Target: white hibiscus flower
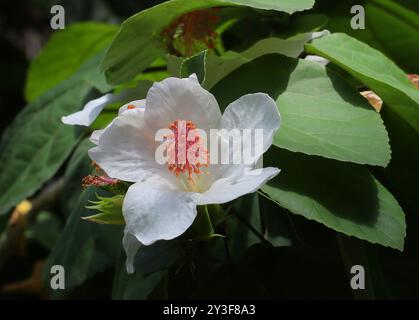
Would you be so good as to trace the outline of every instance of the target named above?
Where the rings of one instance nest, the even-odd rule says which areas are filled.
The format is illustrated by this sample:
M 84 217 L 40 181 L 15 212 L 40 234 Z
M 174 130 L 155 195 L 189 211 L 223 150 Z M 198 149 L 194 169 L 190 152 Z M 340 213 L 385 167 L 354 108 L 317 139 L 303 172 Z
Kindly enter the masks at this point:
M 182 235 L 192 224 L 197 214 L 197 205 L 218 204 L 229 202 L 243 195 L 257 191 L 262 185 L 279 173 L 279 169 L 271 167 L 256 169 L 255 164 L 211 164 L 206 167 L 187 163 L 182 165 L 157 164 L 155 153 L 161 142 L 155 140 L 156 133 L 159 129 L 176 127 L 179 120 L 185 120 L 191 127 L 201 129 L 206 132 L 210 129 L 263 129 L 263 138 L 243 141 L 242 150 L 250 148 L 253 153 L 259 149 L 259 153 L 253 157 L 257 160 L 271 146 L 274 135 L 280 125 L 280 117 L 276 104 L 268 95 L 261 93 L 245 95 L 229 105 L 222 116 L 217 102 L 213 95 L 201 87 L 195 75 L 185 79 L 168 78 L 153 85 L 144 100 L 134 101 L 122 107 L 118 115 L 105 129 L 96 131 L 92 135 L 92 140 L 97 146 L 88 151 L 90 158 L 98 164 L 109 177 L 133 183 L 126 193 L 123 204 L 123 213 L 126 224 L 123 242 L 127 255 L 127 271 L 133 272 L 133 259 L 140 245 L 150 245 L 159 240 L 170 240 Z M 89 117 L 89 110 L 79 111 L 79 115 L 84 113 Z M 264 148 L 255 148 L 255 144 L 261 144 Z

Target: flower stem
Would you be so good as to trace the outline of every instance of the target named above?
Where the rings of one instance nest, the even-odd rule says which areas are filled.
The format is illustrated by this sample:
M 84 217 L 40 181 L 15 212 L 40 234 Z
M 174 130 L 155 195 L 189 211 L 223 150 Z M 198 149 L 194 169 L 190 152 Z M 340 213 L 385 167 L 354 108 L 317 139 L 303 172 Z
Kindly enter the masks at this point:
M 199 206 L 197 216 L 193 226 L 193 233 L 200 239 L 205 239 L 209 238 L 214 234 L 214 230 L 212 225 L 207 206 L 205 205 L 203 206 Z

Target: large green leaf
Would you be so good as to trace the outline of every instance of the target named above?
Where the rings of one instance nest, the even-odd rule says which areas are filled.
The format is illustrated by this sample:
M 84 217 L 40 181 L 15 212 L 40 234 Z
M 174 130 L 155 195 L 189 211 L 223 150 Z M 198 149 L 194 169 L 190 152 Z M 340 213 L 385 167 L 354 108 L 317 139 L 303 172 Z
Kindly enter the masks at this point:
M 273 34 L 278 37 L 289 40 L 293 39 L 297 39 L 303 37 L 307 34 L 312 32 L 324 30 L 330 18 L 324 14 L 314 13 L 310 11 L 303 14 L 299 14 L 290 16 L 286 27 L 279 30 Z
M 206 50 L 188 58 L 177 57 L 172 55 L 168 55 L 168 71 L 173 75 L 181 77 L 186 77 L 193 73 L 196 73 L 201 84 L 207 89 L 211 89 L 217 82 L 242 65 L 261 56 L 268 54 L 276 53 L 295 58 L 299 56 L 304 50 L 304 44 L 311 39 L 314 31 L 318 30 L 328 21 L 324 15 L 314 14 L 304 14 L 306 15 L 297 16 L 292 20 L 287 29 L 279 34 L 279 37 L 271 37 L 260 39 L 255 42 L 248 48 L 239 52 L 231 50 L 225 52 L 220 56 L 211 51 Z
M 235 0 L 234 3 L 222 0 L 195 0 L 191 1 L 177 0 L 172 0 L 143 11 L 129 18 L 122 24 L 121 28 L 112 43 L 103 62 L 102 66 L 106 73 L 107 79 L 110 83 L 115 84 L 123 83 L 132 79 L 140 73 L 157 58 L 165 54 L 163 39 L 160 34 L 165 27 L 178 16 L 195 10 L 213 7 L 229 6 L 234 5 L 246 5 L 257 8 L 281 10 L 289 12 L 311 8 L 314 2 L 313 0 L 285 1 L 280 2 L 272 0 Z
M 93 169 L 92 165 L 87 156 L 88 152 L 90 148 L 94 147 L 94 143 L 90 142 L 89 138 L 85 138 L 84 140 L 79 143 L 73 152 L 68 162 L 64 175 L 64 179 L 63 192 L 66 196 L 62 198 L 62 209 L 67 217 L 68 216 L 83 191 L 81 187 L 82 187 L 82 178 L 92 173 Z
M 280 55 L 266 55 L 246 64 L 234 71 L 218 83 L 212 91 L 217 98 L 222 109 L 239 97 L 245 94 L 255 92 L 266 92 L 276 101 L 282 117 L 282 125 L 274 139 L 274 145 L 293 151 L 363 164 L 386 166 L 390 158 L 390 151 L 387 134 L 380 117 L 356 91 L 340 78 L 320 64 L 305 60 L 288 58 Z
M 359 41 L 344 34 L 338 33 L 316 40 L 311 44 L 306 45 L 307 50 L 313 53 L 323 56 L 344 69 L 375 92 L 397 113 L 414 128 L 419 132 L 419 93 L 409 81 L 404 72 L 400 69 L 390 60 L 378 51 Z
M 132 79 L 142 72 L 146 67 L 159 57 L 165 54 L 164 44 L 163 39 L 160 34 L 165 27 L 173 20 L 177 17 L 185 13 L 196 10 L 218 5 L 227 5 L 227 4 L 211 0 L 196 0 L 192 1 L 172 0 L 161 4 L 141 12 L 124 21 L 119 31 L 111 45 L 101 66 L 105 72 L 108 82 L 115 84 L 126 82 Z
M 94 188 L 81 189 L 81 178 L 92 172 L 91 161 L 87 154 L 87 150 L 92 147 L 92 143 L 86 138 L 78 145 L 70 159 L 65 175 L 62 203 L 63 212 L 66 217 L 66 223 L 47 261 L 44 273 L 44 279 L 48 288 L 51 275 L 49 271 L 50 267 L 55 264 L 63 265 L 66 272 L 66 288 L 65 292 L 58 290 L 51 292 L 53 298 L 59 298 L 69 294 L 74 288 L 82 284 L 91 277 L 116 263 L 122 244 L 122 226 L 116 226 L 102 225 L 83 220 L 82 217 L 88 216 L 96 212 L 86 208 L 93 201 L 97 200 L 97 195 L 103 195 L 105 191 Z
M 84 131 L 80 128 L 63 125 L 61 121 L 61 117 L 76 111 L 81 108 L 85 99 L 92 88 L 92 83 L 105 83 L 103 75 L 99 71 L 98 65 L 103 54 L 98 54 L 90 59 L 80 67 L 78 72 L 70 78 L 47 92 L 24 108 L 4 132 L 0 145 L 0 160 L 4 168 L 0 173 L 0 214 L 7 211 L 21 200 L 31 195 L 44 183 L 51 178 L 66 159 L 80 138 Z
M 256 42 L 253 46 L 242 52 L 228 51 L 221 56 L 218 56 L 213 53 L 209 52 L 204 56 L 198 55 L 186 59 L 182 61 L 180 76 L 183 77 L 190 74 L 192 70 L 198 70 L 197 74 L 201 74 L 202 84 L 205 88 L 210 89 L 221 79 L 244 64 L 249 62 L 261 56 L 268 54 L 276 53 L 295 58 L 299 56 L 304 51 L 304 44 L 311 38 L 311 33 L 306 33 L 294 38 L 289 39 L 273 38 L 267 38 Z M 205 67 L 205 73 L 202 77 L 203 72 L 199 70 L 198 62 L 201 68 Z M 184 72 L 189 71 L 188 74 Z
M 55 32 L 41 52 L 30 65 L 26 83 L 25 94 L 27 100 L 32 101 L 40 96 L 45 92 L 72 75 L 78 70 L 83 63 L 107 46 L 117 30 L 117 26 L 94 22 L 81 23 L 74 24 L 61 31 Z
M 365 9 L 367 20 L 367 27 L 373 34 L 375 39 L 381 43 L 390 56 L 401 66 L 406 66 L 411 73 L 419 72 L 419 46 L 418 42 L 419 36 L 419 15 L 413 11 L 407 9 L 393 1 L 387 0 L 370 0 L 366 5 Z
M 55 298 L 68 293 L 77 286 L 80 285 L 97 273 L 114 264 L 117 260 L 118 255 L 120 251 L 122 240 L 122 228 L 119 226 L 102 225 L 84 221 L 81 217 L 88 215 L 92 212 L 84 207 L 89 204 L 89 201 L 96 199 L 96 193 L 100 193 L 98 189 L 90 188 L 83 191 L 79 198 L 75 203 L 63 230 L 47 261 L 44 274 L 44 278 L 48 288 L 51 275 L 49 271 L 52 265 L 61 265 L 65 268 L 66 292 L 61 292 L 54 291 Z
M 269 164 L 278 164 L 282 172 L 261 189 L 282 206 L 294 213 L 319 222 L 342 233 L 385 246 L 403 250 L 404 240 L 406 229 L 404 214 L 396 200 L 364 167 L 353 164 L 347 164 L 337 161 L 290 152 L 282 149 L 271 149 L 268 159 Z
M 233 3 L 252 7 L 261 9 L 282 11 L 291 14 L 297 11 L 301 11 L 309 9 L 313 7 L 315 0 L 221 0 L 221 2 Z
M 82 132 L 71 127 L 63 125 L 60 120 L 62 116 L 76 111 L 82 104 L 84 99 L 91 88 L 89 84 L 75 78 L 65 82 L 47 93 L 26 107 L 20 115 L 13 122 L 3 137 L 0 152 L 0 161 L 3 167 L 0 173 L 0 212 L 4 213 L 21 200 L 31 195 L 46 181 L 53 175 L 68 156 L 79 138 Z
M 103 50 L 91 58 L 87 61 L 80 67 L 74 77 L 78 77 L 80 81 L 84 81 L 88 82 L 91 86 L 100 92 L 103 93 L 110 91 L 113 87 L 107 83 L 103 73 L 100 69 L 99 66 L 105 54 L 105 50 Z

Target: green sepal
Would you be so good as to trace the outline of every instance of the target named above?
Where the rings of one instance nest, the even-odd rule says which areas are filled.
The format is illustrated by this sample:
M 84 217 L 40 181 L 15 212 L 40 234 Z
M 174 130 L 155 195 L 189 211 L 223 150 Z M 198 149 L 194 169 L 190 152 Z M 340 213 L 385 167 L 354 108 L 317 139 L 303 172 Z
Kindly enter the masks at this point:
M 86 208 L 99 211 L 99 213 L 97 214 L 85 217 L 82 217 L 82 219 L 98 223 L 105 224 L 117 224 L 121 225 L 126 224 L 122 212 L 122 207 L 124 196 L 122 195 L 118 195 L 111 197 L 104 197 L 97 195 L 98 201 L 89 201 L 94 204 L 90 206 L 86 206 Z

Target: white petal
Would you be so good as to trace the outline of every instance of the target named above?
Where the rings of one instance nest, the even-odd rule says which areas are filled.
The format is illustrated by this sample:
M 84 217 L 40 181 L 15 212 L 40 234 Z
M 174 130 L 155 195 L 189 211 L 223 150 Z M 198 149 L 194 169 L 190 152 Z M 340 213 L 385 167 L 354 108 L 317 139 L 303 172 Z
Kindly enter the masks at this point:
M 153 170 L 163 170 L 168 171 L 166 167 L 160 166 L 156 163 L 155 156 L 155 152 L 157 145 L 155 141 L 154 136 L 148 129 L 144 121 L 144 113 L 140 110 L 134 109 L 129 112 L 115 118 L 100 136 L 97 147 L 89 150 L 89 156 L 94 161 L 111 177 L 126 181 L 135 182 L 140 181 L 149 175 L 153 173 Z
M 118 115 L 120 115 L 124 113 L 125 111 L 129 110 L 128 107 L 129 106 L 133 106 L 134 108 L 132 109 L 138 109 L 144 111 L 145 109 L 146 103 L 146 99 L 141 99 L 143 100 L 136 100 L 128 103 L 122 106 L 119 110 Z
M 89 139 L 90 141 L 96 145 L 98 145 L 100 136 L 102 135 L 105 130 L 106 129 L 102 129 L 100 130 L 94 130 L 91 135 Z
M 126 269 L 128 274 L 131 274 L 135 272 L 134 261 L 136 254 L 141 246 L 142 246 L 135 236 L 134 236 L 125 229 L 124 231 L 124 235 L 122 241 L 124 249 L 126 253 L 127 258 L 126 261 Z
M 189 76 L 189 80 L 193 81 L 198 84 L 200 85 L 197 75 L 194 73 Z
M 308 55 L 303 59 L 319 63 L 323 65 L 327 65 L 330 61 L 329 60 L 319 56 L 313 55 Z
M 201 194 L 197 201 L 198 205 L 221 203 L 225 203 L 233 200 L 245 194 L 252 193 L 256 191 L 269 180 L 276 176 L 280 171 L 278 168 L 269 167 L 261 169 L 246 170 L 241 174 L 237 174 L 224 178 L 222 178 L 214 182 L 210 188 L 205 192 Z
M 125 196 L 123 206 L 123 212 L 126 223 L 126 228 L 128 232 L 132 234 L 144 245 L 149 245 L 159 240 L 171 240 L 183 234 L 192 224 L 197 214 L 194 198 L 196 194 L 187 192 L 183 192 L 171 189 L 165 184 L 156 181 L 154 182 L 142 182 L 131 185 Z
M 273 137 L 280 126 L 280 115 L 275 102 L 271 97 L 263 93 L 256 93 L 243 96 L 232 103 L 225 110 L 220 123 L 219 128 L 229 131 L 236 128 L 239 129 L 250 129 L 251 133 L 252 139 L 244 139 L 242 147 L 243 155 L 250 150 L 255 161 L 272 145 Z M 256 135 L 255 129 L 263 129 L 262 135 Z M 259 149 L 255 147 L 255 145 L 264 147 L 260 148 L 262 152 L 255 152 Z
M 200 86 L 195 76 L 188 78 L 181 79 L 177 78 L 168 78 L 158 83 L 154 83 L 147 94 L 145 115 L 146 121 L 153 130 L 167 128 L 173 122 L 177 120 L 191 121 L 194 122 L 198 129 L 207 130 L 210 128 L 216 128 L 221 116 L 220 110 L 217 102 L 214 96 Z
M 132 105 L 135 107 L 132 109 L 136 109 L 140 111 L 144 111 L 145 109 L 146 99 L 141 99 L 143 100 L 136 100 L 126 104 L 119 108 L 118 115 L 121 115 L 127 111 L 130 112 L 130 109 L 128 109 L 128 106 Z M 99 138 L 112 123 L 112 121 L 105 129 L 97 130 L 93 131 L 89 140 L 93 143 L 97 145 L 99 144 Z
M 82 110 L 67 116 L 63 116 L 61 120 L 65 124 L 71 125 L 75 125 L 90 126 L 94 121 L 106 105 L 114 99 L 114 96 L 111 94 L 107 94 L 97 99 L 92 100 L 86 104 Z

